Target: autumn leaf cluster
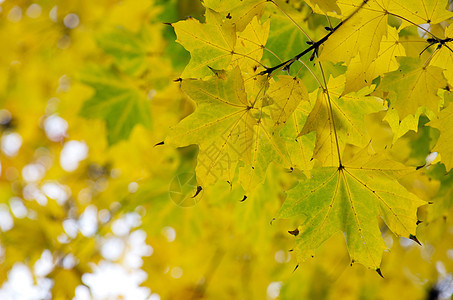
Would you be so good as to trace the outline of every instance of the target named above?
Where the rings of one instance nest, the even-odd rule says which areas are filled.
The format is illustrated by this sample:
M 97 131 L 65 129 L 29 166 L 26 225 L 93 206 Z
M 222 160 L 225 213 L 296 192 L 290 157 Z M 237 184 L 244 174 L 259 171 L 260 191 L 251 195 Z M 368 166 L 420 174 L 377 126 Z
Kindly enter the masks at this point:
M 364 298 L 368 299 L 450 297 L 452 292 L 444 288 L 453 282 L 452 190 L 453 146 L 451 142 L 453 119 L 450 90 L 453 85 L 453 15 L 446 0 L 403 0 L 245 0 L 155 1 L 59 1 L 56 5 L 43 1 L 32 4 L 25 1 L 2 3 L 0 39 L 4 45 L 0 75 L 0 119 L 2 139 L 0 190 L 2 197 L 1 211 L 10 222 L 0 222 L 0 281 L 7 282 L 10 270 L 20 262 L 31 268 L 50 252 L 52 266 L 48 273 L 34 277 L 52 279 L 51 295 L 55 299 L 73 299 L 76 287 L 89 286 L 95 299 L 96 293 L 85 278 L 104 262 L 120 264 L 130 272 L 143 270 L 148 278 L 140 283 L 164 299 L 276 299 Z M 129 263 L 133 236 L 140 236 L 149 251 L 139 254 L 135 264 Z M 120 241 L 124 249 L 114 258 L 104 250 L 111 240 Z M 83 155 L 68 162 L 67 153 L 76 147 Z M 91 218 L 91 232 L 84 224 Z

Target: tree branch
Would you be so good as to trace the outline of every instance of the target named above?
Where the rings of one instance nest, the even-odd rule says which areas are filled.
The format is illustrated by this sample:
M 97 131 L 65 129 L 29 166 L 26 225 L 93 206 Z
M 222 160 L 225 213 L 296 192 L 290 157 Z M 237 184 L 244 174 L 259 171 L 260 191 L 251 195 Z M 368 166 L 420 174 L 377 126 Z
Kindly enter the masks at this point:
M 300 59 L 300 58 L 313 50 L 313 51 L 317 52 L 319 48 L 323 43 L 327 41 L 330 36 L 344 24 L 352 18 L 369 0 L 364 0 L 358 8 L 337 25 L 329 31 L 330 32 L 318 41 L 313 43 L 312 45 L 295 56 L 273 67 L 267 68 L 263 71 L 258 74 L 261 75 L 270 75 L 276 70 L 283 68 L 288 68 L 294 62 Z

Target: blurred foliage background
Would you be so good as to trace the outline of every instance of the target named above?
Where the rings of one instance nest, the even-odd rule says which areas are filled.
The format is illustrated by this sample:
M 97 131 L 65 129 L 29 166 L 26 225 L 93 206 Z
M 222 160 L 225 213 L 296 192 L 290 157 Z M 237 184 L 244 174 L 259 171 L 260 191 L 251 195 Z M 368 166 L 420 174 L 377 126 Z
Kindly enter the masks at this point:
M 442 164 L 434 165 L 412 190 L 424 198 L 433 199 L 434 205 L 420 209 L 418 239 L 424 244 L 420 247 L 406 238 L 397 238 L 383 228 L 383 236 L 390 251 L 384 255 L 382 270 L 385 279 L 359 265 L 351 265 L 342 234 L 326 242 L 317 252 L 316 258 L 298 267 L 289 250 L 295 242 L 287 231 L 298 227 L 293 221 L 279 220 L 272 222 L 285 198 L 284 191 L 295 182 L 284 170 L 272 169 L 263 185 L 241 203 L 243 191 L 220 182 L 194 199 L 197 146 L 175 149 L 165 145 L 154 147 L 165 138 L 170 127 L 193 111 L 194 104 L 181 93 L 177 79 L 191 56 L 177 43 L 173 28 L 165 23 L 172 23 L 190 16 L 203 20 L 204 9 L 198 0 L 50 1 L 13 0 L 0 2 L 0 130 L 1 138 L 0 171 L 0 299 L 164 299 L 393 299 L 449 299 L 453 290 L 453 224 L 450 217 L 453 183 Z M 400 139 L 395 151 L 405 160 L 423 161 L 439 134 L 426 128 L 418 131 L 410 131 Z M 278 39 L 292 32 L 284 15 L 277 15 L 271 25 L 282 30 L 280 35 L 271 40 L 279 52 L 284 52 Z M 305 16 L 311 16 L 311 10 L 299 0 L 289 3 Z M 320 18 L 314 16 L 309 24 L 315 32 L 321 25 Z

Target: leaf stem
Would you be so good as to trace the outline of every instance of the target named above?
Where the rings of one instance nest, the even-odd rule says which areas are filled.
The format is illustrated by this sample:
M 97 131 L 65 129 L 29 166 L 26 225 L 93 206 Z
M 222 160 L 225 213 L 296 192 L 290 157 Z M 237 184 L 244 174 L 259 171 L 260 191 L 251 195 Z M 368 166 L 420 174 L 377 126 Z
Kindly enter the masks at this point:
M 259 61 L 253 58 L 246 54 L 236 52 L 232 52 L 233 55 L 237 55 L 242 56 L 246 58 L 248 58 L 253 61 L 257 63 L 263 67 L 263 68 L 267 68 L 266 66 Z M 236 61 L 238 60 L 240 59 L 236 59 Z
M 296 26 L 309 40 L 313 42 L 313 41 L 310 37 L 301 27 L 295 20 L 280 7 L 272 0 L 268 0 L 268 1 L 273 3 L 281 12 L 293 22 Z
M 262 48 L 264 49 L 273 55 L 281 62 L 283 61 L 282 59 L 271 50 L 266 47 Z
M 303 61 L 299 59 L 298 61 L 304 65 L 309 71 L 315 79 L 320 87 L 323 89 L 325 89 L 325 88 L 321 83 L 317 76 L 314 73 Z M 296 74 L 296 78 L 297 76 L 299 74 Z
M 388 14 L 401 19 L 406 21 L 417 27 L 423 31 L 430 35 L 434 38 L 438 40 L 440 40 L 440 38 L 435 35 L 428 30 L 417 24 L 411 21 L 406 18 L 390 12 L 386 11 L 387 13 Z
M 278 57 L 274 52 L 263 45 L 254 41 L 248 39 L 243 37 L 237 37 L 240 38 L 255 45 L 260 47 L 264 50 L 266 50 L 276 57 L 280 62 L 284 61 Z
M 429 63 L 440 48 L 439 46 L 441 45 L 439 44 L 438 48 L 437 46 L 436 48 L 430 55 L 426 60 L 424 63 L 424 67 L 428 66 Z
M 332 121 L 332 125 L 335 138 L 336 145 L 338 158 L 339 163 L 339 167 L 340 169 L 343 165 L 342 164 L 338 139 L 337 133 L 336 130 L 334 118 L 332 104 L 331 105 L 331 100 L 327 85 L 327 81 L 323 70 L 321 62 L 318 62 L 324 82 L 325 88 L 323 88 L 323 94 L 324 92 L 327 96 L 330 117 Z
M 329 17 L 326 13 L 325 15 L 327 20 L 329 24 L 329 27 L 332 28 L 333 28 L 333 26 Z

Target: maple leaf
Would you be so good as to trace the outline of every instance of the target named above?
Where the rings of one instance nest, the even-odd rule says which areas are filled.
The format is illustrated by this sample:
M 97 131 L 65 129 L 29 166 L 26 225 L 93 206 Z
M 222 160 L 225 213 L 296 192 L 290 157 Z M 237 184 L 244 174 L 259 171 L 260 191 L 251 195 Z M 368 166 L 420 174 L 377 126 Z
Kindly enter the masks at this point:
M 389 109 L 386 114 L 383 120 L 387 122 L 391 128 L 394 135 L 392 142 L 393 144 L 406 133 L 411 130 L 415 132 L 418 132 L 419 119 L 422 114 L 428 116 L 428 118 L 432 119 L 436 117 L 435 113 L 434 113 L 425 107 L 419 107 L 414 115 L 408 115 L 401 120 L 398 115 L 398 112 L 394 109 Z
M 196 143 L 200 147 L 197 168 L 197 173 L 205 184 L 213 183 L 219 179 L 231 181 L 239 156 L 245 155 L 251 146 L 253 134 L 253 125 L 256 121 L 250 114 L 251 107 L 248 101 L 239 67 L 225 74 L 225 79 L 217 77 L 204 81 L 196 80 L 183 80 L 181 84 L 182 89 L 197 105 L 195 112 L 190 115 L 174 127 L 166 138 L 165 143 L 185 146 Z
M 416 0 L 412 1 L 398 0 L 391 0 L 389 3 L 388 11 L 402 18 L 403 22 L 403 26 L 408 26 L 414 24 L 425 24 L 423 23 L 431 24 L 435 24 L 447 19 L 453 16 L 453 13 L 446 9 L 447 4 L 443 1 L 439 0 Z
M 94 95 L 89 99 L 85 101 L 80 111 L 80 115 L 86 118 L 95 118 L 105 120 L 107 127 L 107 136 L 109 144 L 111 145 L 128 138 L 132 130 L 137 124 L 141 124 L 148 128 L 151 128 L 151 121 L 150 104 L 145 92 L 137 87 L 135 82 L 117 72 L 97 66 L 92 66 L 86 68 L 79 76 L 82 83 L 89 85 L 95 90 Z
M 351 93 L 345 96 L 341 96 L 344 86 L 344 76 L 340 76 L 336 78 L 330 78 L 328 88 L 323 91 L 319 91 L 316 103 L 309 115 L 307 120 L 302 130 L 299 135 L 304 135 L 316 130 L 316 145 L 314 151 L 314 158 L 318 159 L 324 166 L 331 166 L 337 164 L 342 153 L 345 145 L 347 143 L 363 147 L 370 141 L 365 125 L 364 115 L 365 115 L 385 109 L 382 102 L 379 98 L 367 96 L 371 90 L 364 89 L 358 93 Z
M 263 55 L 263 49 L 268 37 L 270 26 L 270 20 L 269 20 L 262 24 L 258 20 L 258 18 L 254 18 L 242 32 L 238 32 L 235 50 L 235 55 L 231 64 L 240 66 L 241 69 L 244 74 L 253 74 L 256 69 L 260 66 L 260 61 Z
M 293 138 L 298 134 L 294 129 L 299 127 L 299 116 L 294 113 L 300 105 L 308 103 L 308 94 L 306 89 L 301 80 L 295 77 L 285 75 L 276 77 L 275 80 L 271 80 L 264 96 L 257 102 L 257 106 L 261 107 L 255 128 L 254 142 L 252 148 L 252 153 L 249 161 L 244 161 L 247 165 L 240 169 L 239 176 L 245 191 L 250 190 L 264 181 L 269 164 L 272 162 L 279 164 L 290 170 L 296 168 L 306 169 L 309 168 L 312 151 L 313 138 Z M 291 123 L 283 134 L 278 135 L 289 119 Z M 294 153 L 290 153 L 286 142 L 289 138 Z
M 425 125 L 439 129 L 440 132 L 440 136 L 435 147 L 434 147 L 433 151 L 436 151 L 440 153 L 442 157 L 442 161 L 445 165 L 448 171 L 453 167 L 453 147 L 451 146 L 451 142 L 453 138 L 453 132 L 451 129 L 453 125 L 453 105 L 449 104 L 447 108 L 443 109 L 439 114 L 437 119 L 432 120 Z
M 264 98 L 257 102 L 252 103 L 248 100 L 240 70 L 237 66 L 233 71 L 225 72 L 225 77 L 215 77 L 206 81 L 194 80 L 183 80 L 181 86 L 183 91 L 197 103 L 196 111 L 173 128 L 164 143 L 184 146 L 197 143 L 200 149 L 198 158 L 197 173 L 203 183 L 207 184 L 222 180 L 232 181 L 237 163 L 240 159 L 247 165 L 240 170 L 240 176 L 246 190 L 251 189 L 265 179 L 267 167 L 271 161 L 286 162 L 288 169 L 291 165 L 287 160 L 287 156 L 284 144 L 277 135 L 271 134 L 276 122 L 271 120 L 271 113 L 272 109 L 280 110 L 284 113 L 285 106 L 290 99 L 297 101 L 302 100 L 297 98 L 288 96 L 286 90 L 272 90 L 273 98 Z M 298 83 L 294 78 L 290 81 Z
M 271 111 L 271 116 L 273 120 L 275 129 L 277 130 L 284 126 L 285 123 L 296 109 L 301 101 L 308 101 L 308 94 L 307 90 L 299 78 L 294 77 L 283 75 L 285 76 L 278 76 L 276 81 L 273 81 L 270 85 L 266 93 L 267 97 L 276 104 L 277 108 Z
M 267 113 L 262 110 L 261 114 L 258 118 L 257 124 L 253 128 L 254 132 L 253 139 L 253 143 L 250 150 L 250 159 L 244 161 L 246 166 L 239 168 L 239 179 L 243 188 L 247 192 L 252 190 L 266 179 L 266 172 L 271 162 L 274 162 L 281 165 L 285 165 L 288 170 L 291 166 L 284 141 L 277 135 L 273 135 L 271 132 L 273 122 L 270 121 L 270 118 L 262 115 Z
M 309 179 L 302 181 L 295 187 L 287 192 L 287 197 L 279 213 L 279 218 L 302 217 L 304 221 L 298 229 L 298 234 L 296 238 L 296 248 L 300 261 L 304 260 L 313 254 L 314 250 L 330 237 L 339 231 L 344 231 L 349 251 L 352 260 L 374 269 L 380 268 L 382 253 L 386 248 L 379 229 L 378 216 L 382 217 L 389 228 L 398 236 L 410 237 L 415 236 L 417 208 L 425 203 L 413 194 L 409 192 L 396 181 L 397 176 L 414 170 L 378 155 L 368 156 L 362 153 L 351 161 L 340 167 L 332 167 L 314 168 Z
M 175 30 L 178 38 L 177 41 L 187 49 L 191 54 L 191 58 L 189 63 L 184 70 L 181 76 L 184 78 L 202 78 L 211 74 L 211 69 L 227 69 L 230 64 L 233 66 L 239 65 L 244 71 L 251 68 L 255 69 L 259 67 L 264 45 L 266 42 L 269 30 L 269 21 L 261 25 L 257 18 L 248 22 L 242 33 L 237 31 L 235 25 L 223 21 L 221 15 L 213 10 L 206 9 L 206 23 L 201 23 L 193 18 L 173 24 Z
M 342 61 L 348 64 L 354 55 L 359 54 L 362 63 L 367 66 L 373 61 L 379 52 L 381 40 L 387 33 L 387 23 L 388 15 L 381 5 L 375 1 L 369 1 L 362 3 L 363 7 L 357 9 L 358 5 L 352 1 L 346 1 L 346 3 L 341 3 L 344 7 L 356 9 L 349 19 L 334 32 L 335 38 L 329 38 L 324 44 L 319 59 L 322 60 L 328 60 L 336 63 Z M 347 9 L 340 8 L 343 11 Z
M 135 34 L 123 28 L 116 28 L 113 30 L 98 36 L 97 41 L 99 45 L 105 52 L 113 57 L 117 66 L 126 73 L 132 76 L 137 76 L 144 72 L 148 68 L 147 63 L 148 54 L 149 56 L 148 46 L 145 39 L 139 34 Z
M 248 166 L 241 168 L 239 173 L 240 179 L 245 190 L 251 190 L 258 184 L 263 182 L 265 178 L 268 165 L 272 162 L 279 164 L 288 169 L 298 168 L 305 169 L 310 165 L 309 160 L 311 159 L 313 139 L 307 138 L 294 138 L 297 134 L 294 128 L 299 128 L 298 115 L 294 114 L 299 105 L 308 104 L 308 94 L 306 89 L 300 79 L 291 76 L 283 75 L 271 80 L 265 94 L 257 103 L 258 107 L 261 107 L 255 131 L 252 153 L 250 161 L 245 161 Z M 281 131 L 289 119 L 290 125 L 284 130 L 284 134 Z M 288 151 L 288 140 L 289 140 L 294 153 Z
M 204 6 L 215 11 L 219 12 L 227 23 L 234 25 L 238 32 L 242 32 L 253 18 L 257 17 L 258 20 L 263 13 L 267 3 L 268 3 L 268 0 L 231 0 L 227 1 L 219 0 L 204 0 Z
M 355 56 L 348 65 L 347 71 L 345 75 L 346 79 L 345 88 L 342 94 L 346 94 L 353 91 L 357 91 L 366 86 L 370 86 L 375 78 L 384 74 L 398 69 L 399 65 L 396 56 L 405 56 L 405 49 L 399 41 L 398 31 L 395 28 L 388 26 L 387 31 L 387 35 L 382 38 L 379 52 L 370 64 L 363 63 L 361 59 L 360 55 Z
M 307 101 L 302 101 L 295 110 L 291 116 L 290 116 L 285 125 L 280 131 L 280 136 L 284 139 L 290 160 L 293 168 L 296 168 L 302 170 L 308 170 L 312 168 L 314 163 L 313 156 L 313 151 L 315 144 L 316 136 L 316 132 L 309 133 L 302 136 L 298 136 L 305 124 L 313 105 Z
M 217 69 L 226 69 L 232 59 L 236 42 L 236 30 L 234 25 L 223 23 L 220 14 L 208 8 L 205 15 L 206 17 L 206 23 L 201 23 L 197 20 L 192 18 L 173 24 L 177 37 L 177 42 L 184 46 L 191 54 L 191 59 L 181 75 L 184 78 L 192 77 L 197 78 L 201 78 L 212 74 L 208 66 Z
M 418 58 L 406 57 L 400 57 L 398 60 L 400 67 L 398 70 L 385 74 L 383 79 L 378 89 L 389 92 L 388 98 L 390 99 L 390 107 L 396 109 L 401 119 L 410 114 L 414 114 L 417 110 L 419 106 L 425 106 L 434 112 L 437 112 L 440 98 L 437 94 L 438 89 L 446 86 L 446 81 L 443 76 L 441 68 L 433 66 L 425 66 L 424 62 Z

